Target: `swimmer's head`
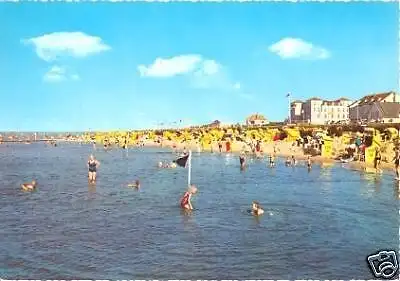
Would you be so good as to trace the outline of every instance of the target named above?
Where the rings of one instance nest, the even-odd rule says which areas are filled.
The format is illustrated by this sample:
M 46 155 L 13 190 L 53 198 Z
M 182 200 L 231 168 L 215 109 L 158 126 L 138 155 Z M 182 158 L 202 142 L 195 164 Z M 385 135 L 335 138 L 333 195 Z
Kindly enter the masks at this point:
M 158 166 L 160 169 L 163 165 L 164 164 L 160 161 L 158 164 Z
M 90 156 L 90 160 L 94 160 L 94 155 L 92 153 Z
M 32 180 L 32 183 L 30 183 L 34 186 L 36 186 L 36 180 Z
M 253 209 L 257 209 L 260 208 L 260 205 L 258 201 L 253 201 L 252 203 L 252 207 Z
M 136 180 L 135 183 L 136 188 L 139 188 L 140 186 L 140 181 L 138 180 Z
M 188 191 L 192 194 L 196 194 L 198 190 L 196 186 L 193 184 L 192 183 L 189 187 L 189 190 Z

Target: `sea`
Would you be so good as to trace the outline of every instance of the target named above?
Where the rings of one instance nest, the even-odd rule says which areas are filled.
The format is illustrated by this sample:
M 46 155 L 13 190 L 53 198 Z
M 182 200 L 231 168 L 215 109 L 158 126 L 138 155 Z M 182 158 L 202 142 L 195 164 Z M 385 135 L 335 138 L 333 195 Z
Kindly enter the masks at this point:
M 286 167 L 283 159 L 278 159 L 276 168 L 270 168 L 266 160 L 248 159 L 248 168 L 240 171 L 238 156 L 230 154 L 193 153 L 191 163 L 191 182 L 197 186 L 199 191 L 193 198 L 194 211 L 190 214 L 182 212 L 179 207 L 179 199 L 187 189 L 189 168 L 158 169 L 157 162 L 175 160 L 177 155 L 169 149 L 157 148 L 138 148 L 105 150 L 101 148 L 94 149 L 92 145 L 60 143 L 56 148 L 43 143 L 0 145 L 0 279 L 41 279 L 62 280 L 91 279 L 112 280 L 155 279 L 159 280 L 264 279 L 374 279 L 366 257 L 382 250 L 399 250 L 399 186 L 392 173 L 379 175 L 353 171 L 339 164 L 321 166 L 315 164 L 309 172 L 303 163 L 295 167 Z M 92 152 L 100 162 L 97 185 L 88 185 L 86 162 Z M 253 200 L 258 200 L 266 212 L 261 217 L 253 217 L 248 212 Z M 21 192 L 20 184 L 37 179 L 38 187 L 34 192 Z M 126 186 L 138 178 L 142 189 L 138 190 Z

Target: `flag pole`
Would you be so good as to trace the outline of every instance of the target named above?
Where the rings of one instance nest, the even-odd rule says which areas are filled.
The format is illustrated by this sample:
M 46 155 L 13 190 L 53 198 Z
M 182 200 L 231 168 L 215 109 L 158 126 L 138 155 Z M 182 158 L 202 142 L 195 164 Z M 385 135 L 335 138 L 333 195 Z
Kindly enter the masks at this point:
M 191 155 L 192 157 L 191 153 L 191 150 L 189 150 L 189 154 L 188 165 L 188 186 L 190 186 L 191 182 Z
M 288 113 L 289 120 L 289 124 L 293 123 L 292 122 L 291 109 L 291 95 L 290 91 L 287 95 L 288 99 L 288 111 L 289 115 Z

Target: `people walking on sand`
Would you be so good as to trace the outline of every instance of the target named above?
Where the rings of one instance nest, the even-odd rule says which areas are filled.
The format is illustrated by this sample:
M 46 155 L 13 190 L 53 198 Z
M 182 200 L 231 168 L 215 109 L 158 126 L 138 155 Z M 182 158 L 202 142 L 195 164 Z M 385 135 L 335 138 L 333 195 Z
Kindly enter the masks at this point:
M 35 190 L 37 185 L 35 180 L 34 180 L 30 183 L 25 183 L 21 185 L 21 188 L 25 191 L 31 191 Z
M 380 172 L 381 156 L 381 152 L 379 148 L 380 147 L 376 147 L 375 154 L 374 164 L 376 171 L 376 172 Z
M 180 201 L 180 205 L 182 209 L 190 211 L 191 210 L 193 210 L 193 205 L 192 207 L 191 201 L 192 195 L 196 194 L 197 192 L 197 188 L 194 184 L 190 185 L 187 191 L 185 192 Z
M 97 168 L 99 167 L 100 163 L 98 160 L 97 161 L 93 155 L 90 155 L 89 159 L 87 163 L 88 171 L 88 175 L 89 183 L 93 184 L 94 183 L 96 182 Z

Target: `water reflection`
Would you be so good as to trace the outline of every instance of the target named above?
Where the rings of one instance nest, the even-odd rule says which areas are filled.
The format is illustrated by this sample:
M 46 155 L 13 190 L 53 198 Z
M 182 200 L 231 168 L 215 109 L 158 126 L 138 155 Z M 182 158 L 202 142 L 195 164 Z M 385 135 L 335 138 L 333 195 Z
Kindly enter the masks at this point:
M 361 172 L 360 175 L 361 179 L 367 184 L 364 184 L 360 185 L 361 189 L 361 193 L 362 195 L 371 196 L 375 193 L 379 193 L 380 192 L 381 182 L 381 174 L 373 173 L 369 173 Z
M 96 185 L 90 184 L 88 184 L 88 199 L 95 199 L 96 197 Z

